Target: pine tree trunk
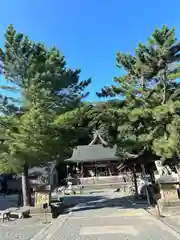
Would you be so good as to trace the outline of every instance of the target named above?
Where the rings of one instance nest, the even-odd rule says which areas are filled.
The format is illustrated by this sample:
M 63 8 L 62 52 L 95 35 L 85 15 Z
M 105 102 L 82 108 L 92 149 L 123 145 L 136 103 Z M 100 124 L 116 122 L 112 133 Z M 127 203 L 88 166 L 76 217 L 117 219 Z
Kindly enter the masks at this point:
M 23 168 L 22 177 L 22 188 L 23 202 L 23 206 L 28 206 L 28 201 L 27 186 L 28 171 L 27 165 L 25 164 Z
M 26 164 L 24 164 L 22 176 L 22 188 L 23 202 L 23 206 L 29 206 L 29 205 L 31 206 L 32 205 L 32 201 L 30 187 L 28 176 L 28 165 Z

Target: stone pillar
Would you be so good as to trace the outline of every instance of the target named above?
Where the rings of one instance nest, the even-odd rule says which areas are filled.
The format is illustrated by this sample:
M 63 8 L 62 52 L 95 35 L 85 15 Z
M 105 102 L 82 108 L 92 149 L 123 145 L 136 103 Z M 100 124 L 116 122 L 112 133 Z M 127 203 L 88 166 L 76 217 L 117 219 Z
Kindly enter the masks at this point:
M 159 181 L 160 191 L 161 198 L 158 200 L 161 212 L 167 211 L 171 209 L 169 208 L 176 207 L 180 207 L 180 201 L 178 196 L 178 192 L 177 190 L 179 187 L 179 183 L 177 182 L 170 181 L 164 180 L 163 182 L 161 178 Z

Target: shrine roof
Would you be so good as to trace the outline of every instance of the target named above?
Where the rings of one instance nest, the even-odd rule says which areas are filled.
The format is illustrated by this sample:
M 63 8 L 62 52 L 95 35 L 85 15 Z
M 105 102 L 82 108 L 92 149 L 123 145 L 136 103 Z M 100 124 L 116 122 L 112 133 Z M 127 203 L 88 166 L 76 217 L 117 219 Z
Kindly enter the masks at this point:
M 66 160 L 66 161 L 73 162 L 88 162 L 99 161 L 118 160 L 118 158 L 116 155 L 116 148 L 105 147 L 101 144 L 94 144 L 96 145 L 91 145 L 77 146 L 73 151 L 72 157 Z

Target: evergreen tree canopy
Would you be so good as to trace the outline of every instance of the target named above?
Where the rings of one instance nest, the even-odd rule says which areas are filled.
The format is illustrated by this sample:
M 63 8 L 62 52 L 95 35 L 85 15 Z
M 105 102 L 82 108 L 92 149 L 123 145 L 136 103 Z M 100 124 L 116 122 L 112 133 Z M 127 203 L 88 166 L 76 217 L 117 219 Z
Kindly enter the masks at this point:
M 179 82 L 176 80 L 179 75 L 180 71 L 178 63 L 180 59 L 180 43 L 175 36 L 175 30 L 164 26 L 160 29 L 155 29 L 149 39 L 147 45 L 139 43 L 135 51 L 134 55 L 119 53 L 117 55 L 117 67 L 125 69 L 126 73 L 123 77 L 114 77 L 115 84 L 109 87 L 104 87 L 101 92 L 96 94 L 100 97 L 120 97 L 123 101 L 123 106 L 115 110 L 116 117 L 112 119 L 112 110 L 110 109 L 106 113 L 107 118 L 104 124 L 109 127 L 109 134 L 113 136 L 113 145 L 117 145 L 117 153 L 122 159 L 137 158 L 141 155 L 149 151 L 164 160 L 168 158 L 172 158 L 174 154 L 179 155 L 179 125 L 178 121 L 179 115 Z
M 63 155 L 67 150 L 69 143 L 65 140 L 70 133 L 61 128 L 57 127 L 55 123 L 56 116 L 81 106 L 83 98 L 87 96 L 89 92 L 85 92 L 85 88 L 90 84 L 91 80 L 80 81 L 80 69 L 75 70 L 68 68 L 64 57 L 56 47 L 48 49 L 40 42 L 33 42 L 26 36 L 17 32 L 11 24 L 5 34 L 5 45 L 3 49 L 0 49 L 0 56 L 2 71 L 7 81 L 11 82 L 12 89 L 3 85 L 3 89 L 13 90 L 15 89 L 20 92 L 21 102 L 18 106 L 15 101 L 11 104 L 12 100 L 4 96 L 1 105 L 2 111 L 4 115 L 3 126 L 6 138 L 4 145 L 7 151 L 2 151 L 1 158 L 6 159 L 9 164 L 20 171 L 25 163 L 31 166 L 38 165 L 45 162 L 54 160 Z M 11 105 L 15 108 L 11 107 L 11 114 L 7 114 Z M 6 103 L 3 103 L 5 97 Z

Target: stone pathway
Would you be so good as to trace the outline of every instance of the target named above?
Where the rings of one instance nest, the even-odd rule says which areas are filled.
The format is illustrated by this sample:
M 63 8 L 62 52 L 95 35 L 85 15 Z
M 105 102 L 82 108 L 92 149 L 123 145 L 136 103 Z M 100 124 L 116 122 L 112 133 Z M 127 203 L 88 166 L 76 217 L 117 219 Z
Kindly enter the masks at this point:
M 163 216 L 158 220 L 160 221 L 166 225 L 171 228 L 175 231 L 180 234 L 180 209 L 179 207 L 177 208 L 169 208 L 168 211 L 162 213 Z M 156 215 L 156 210 L 153 208 L 149 208 L 151 209 L 147 209 L 147 213 L 148 211 L 151 215 L 156 216 L 157 214 Z
M 53 226 L 52 232 L 49 228 L 47 235 L 42 238 L 38 238 L 38 240 L 42 239 L 47 240 L 49 239 L 54 240 L 113 240 L 125 239 L 132 240 L 136 239 L 143 240 L 175 240 L 180 239 L 180 235 L 170 228 L 169 228 L 161 222 L 156 219 L 144 210 L 134 206 L 129 202 L 126 201 L 122 198 L 115 196 L 106 197 L 106 199 L 100 199 L 95 201 L 91 201 L 86 203 L 82 203 L 78 205 L 72 209 L 68 216 L 60 216 L 60 218 L 56 220 L 56 228 Z
M 0 240 L 29 240 L 41 230 L 45 227 L 44 220 L 44 216 L 40 215 L 42 216 L 34 216 L 30 218 L 26 219 L 21 219 L 9 221 L 0 222 Z
M 0 240 L 28 240 L 30 239 L 40 231 L 44 226 L 43 221 L 43 217 L 41 216 L 33 216 L 32 218 L 7 221 L 3 222 L 0 219 Z M 16 194 L 12 195 L 7 195 L 5 196 L 1 194 L 0 197 L 0 210 L 3 210 L 12 207 L 16 207 L 17 205 L 17 196 Z
M 102 194 L 101 193 L 92 195 L 81 196 L 73 198 L 67 198 L 66 201 L 70 203 L 72 201 L 77 203 L 77 205 L 71 209 L 68 214 L 61 215 L 58 219 L 53 220 L 51 224 L 43 225 L 43 216 L 33 216 L 32 218 L 0 223 L 0 240 L 16 240 L 20 239 L 25 240 L 78 240 L 114 240 L 125 239 L 132 240 L 136 239 L 143 240 L 175 240 L 180 239 L 180 235 L 176 229 L 171 228 L 170 222 L 173 226 L 180 227 L 180 220 L 179 216 L 176 216 L 175 224 L 174 221 L 175 217 L 168 218 L 169 224 L 158 220 L 142 208 L 142 206 L 132 204 L 126 197 L 120 196 L 120 193 L 113 193 L 109 191 L 109 192 Z

